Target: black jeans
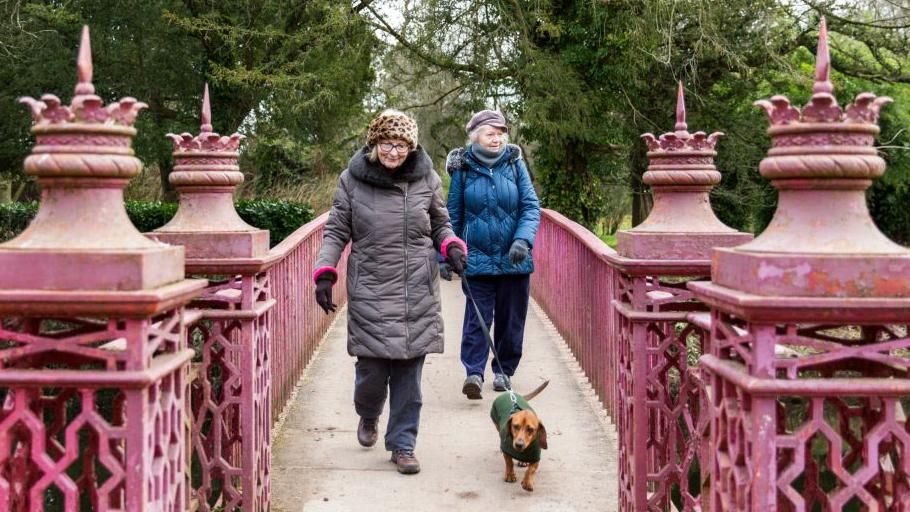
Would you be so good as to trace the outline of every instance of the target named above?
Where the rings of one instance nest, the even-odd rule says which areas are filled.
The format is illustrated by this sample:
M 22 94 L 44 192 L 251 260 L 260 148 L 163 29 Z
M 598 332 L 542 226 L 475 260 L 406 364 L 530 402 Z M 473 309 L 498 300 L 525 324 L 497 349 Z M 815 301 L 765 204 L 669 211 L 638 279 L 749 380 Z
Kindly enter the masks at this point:
M 359 357 L 355 365 L 355 381 L 354 396 L 355 410 L 359 416 L 366 418 L 376 418 L 381 415 L 387 395 L 390 397 L 390 412 L 385 437 L 385 448 L 390 451 L 399 450 L 415 450 L 422 404 L 421 383 L 422 371 L 425 355 L 413 359 L 399 360 L 365 357 Z

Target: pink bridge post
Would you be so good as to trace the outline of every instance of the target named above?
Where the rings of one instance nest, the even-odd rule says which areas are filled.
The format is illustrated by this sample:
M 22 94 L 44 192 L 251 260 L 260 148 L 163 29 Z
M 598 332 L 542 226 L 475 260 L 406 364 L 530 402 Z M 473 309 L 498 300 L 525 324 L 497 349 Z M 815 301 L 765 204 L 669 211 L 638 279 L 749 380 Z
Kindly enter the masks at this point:
M 756 103 L 769 115 L 772 146 L 759 170 L 779 191 L 778 208 L 768 228 L 752 242 L 735 248 L 715 248 L 711 282 L 690 283 L 689 288 L 710 307 L 710 352 L 700 358 L 711 388 L 711 511 L 863 510 L 910 510 L 910 437 L 902 401 L 910 392 L 910 338 L 905 327 L 910 319 L 910 251 L 888 240 L 874 225 L 866 206 L 864 192 L 887 167 L 874 145 L 880 108 L 892 100 L 865 92 L 843 110 L 837 103 L 830 80 L 825 20 L 820 24 L 815 87 L 810 102 L 800 110 L 781 95 Z
M 269 506 L 269 462 L 271 450 L 271 310 L 274 304 L 268 269 L 276 260 L 268 257 L 270 232 L 250 226 L 239 217 L 233 203 L 233 189 L 244 180 L 238 165 L 240 135 L 222 136 L 212 132 L 210 103 L 207 84 L 203 96 L 200 133 L 196 136 L 186 133 L 179 135 L 167 134 L 173 140 L 175 167 L 169 178 L 180 195 L 179 209 L 171 222 L 148 235 L 159 241 L 185 246 L 187 254 L 186 271 L 192 274 L 216 276 L 200 298 L 191 304 L 201 313 L 201 321 L 190 327 L 190 337 L 197 352 L 191 389 L 193 419 L 192 434 L 192 456 L 202 473 L 193 477 L 194 505 L 204 512 L 222 506 L 224 510 L 265 511 Z
M 620 489 L 622 511 L 670 510 L 673 490 L 679 493 L 683 510 L 701 510 L 708 493 L 690 488 L 689 480 L 706 459 L 704 440 L 707 436 L 706 396 L 691 353 L 703 351 L 703 330 L 687 322 L 687 312 L 703 308 L 685 287 L 685 280 L 708 275 L 711 247 L 740 245 L 753 237 L 730 228 L 717 219 L 710 206 L 709 191 L 722 179 L 714 164 L 715 146 L 722 133 L 688 132 L 682 83 L 678 87 L 675 130 L 657 137 L 649 133 L 642 136 L 648 146 L 649 167 L 643 179 L 651 188 L 655 203 L 649 215 L 639 226 L 617 233 L 618 256 L 612 263 L 616 270 L 614 302 L 617 353 L 614 359 L 617 391 L 615 419 L 620 440 Z
M 78 81 L 70 106 L 52 94 L 19 100 L 30 107 L 36 144 L 25 163 L 25 172 L 36 177 L 43 191 L 38 216 L 21 235 L 0 247 L 0 510 L 22 511 L 57 510 L 129 510 L 184 511 L 187 505 L 186 442 L 187 367 L 193 353 L 186 346 L 184 305 L 204 288 L 205 281 L 184 279 L 183 248 L 164 245 L 142 236 L 130 222 L 123 203 L 123 188 L 142 168 L 131 147 L 136 115 L 145 105 L 129 97 L 105 106 L 94 92 L 88 27 L 84 27 L 77 61 Z

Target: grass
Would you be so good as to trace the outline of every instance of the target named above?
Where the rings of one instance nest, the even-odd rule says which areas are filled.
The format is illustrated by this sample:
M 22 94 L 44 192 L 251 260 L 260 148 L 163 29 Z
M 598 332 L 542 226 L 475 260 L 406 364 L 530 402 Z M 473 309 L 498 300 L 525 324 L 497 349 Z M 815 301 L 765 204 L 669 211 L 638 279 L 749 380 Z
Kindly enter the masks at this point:
M 605 232 L 603 223 L 599 223 L 595 228 L 594 233 L 609 246 L 615 249 L 617 245 L 616 236 L 616 232 L 609 233 Z M 631 215 L 626 215 L 621 222 L 617 231 L 629 229 L 632 227 L 632 219 Z

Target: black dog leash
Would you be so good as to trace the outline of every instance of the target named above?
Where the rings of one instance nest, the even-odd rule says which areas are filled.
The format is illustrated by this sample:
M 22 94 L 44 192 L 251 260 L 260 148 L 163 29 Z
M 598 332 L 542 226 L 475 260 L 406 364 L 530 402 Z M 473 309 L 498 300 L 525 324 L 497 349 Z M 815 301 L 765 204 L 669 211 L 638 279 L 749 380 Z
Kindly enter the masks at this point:
M 479 322 L 483 334 L 493 354 L 494 360 L 502 371 L 502 367 L 494 343 L 479 308 L 474 300 L 470 285 L 467 280 L 466 276 L 462 275 L 461 277 L 465 284 L 468 298 L 473 306 L 474 310 Z M 506 385 L 506 389 L 510 396 L 514 410 L 518 408 L 517 398 L 511 386 L 511 381 L 507 377 Z

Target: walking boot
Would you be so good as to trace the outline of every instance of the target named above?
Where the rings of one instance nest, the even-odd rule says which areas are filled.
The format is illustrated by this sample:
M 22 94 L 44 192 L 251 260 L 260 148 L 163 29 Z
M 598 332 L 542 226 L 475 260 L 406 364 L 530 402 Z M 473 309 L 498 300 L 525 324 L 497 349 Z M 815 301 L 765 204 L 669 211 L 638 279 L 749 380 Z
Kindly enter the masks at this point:
M 357 429 L 357 436 L 359 444 L 364 447 L 371 447 L 376 443 L 378 436 L 377 426 L 378 422 L 378 418 L 374 418 L 370 419 L 361 417 Z
M 393 450 L 390 461 L 397 464 L 397 472 L 404 474 L 414 474 L 420 472 L 420 466 L 412 450 Z
M 482 381 L 482 377 L 473 373 L 472 375 L 468 375 L 464 382 L 462 392 L 466 395 L 468 399 L 475 400 L 482 399 L 481 391 Z

